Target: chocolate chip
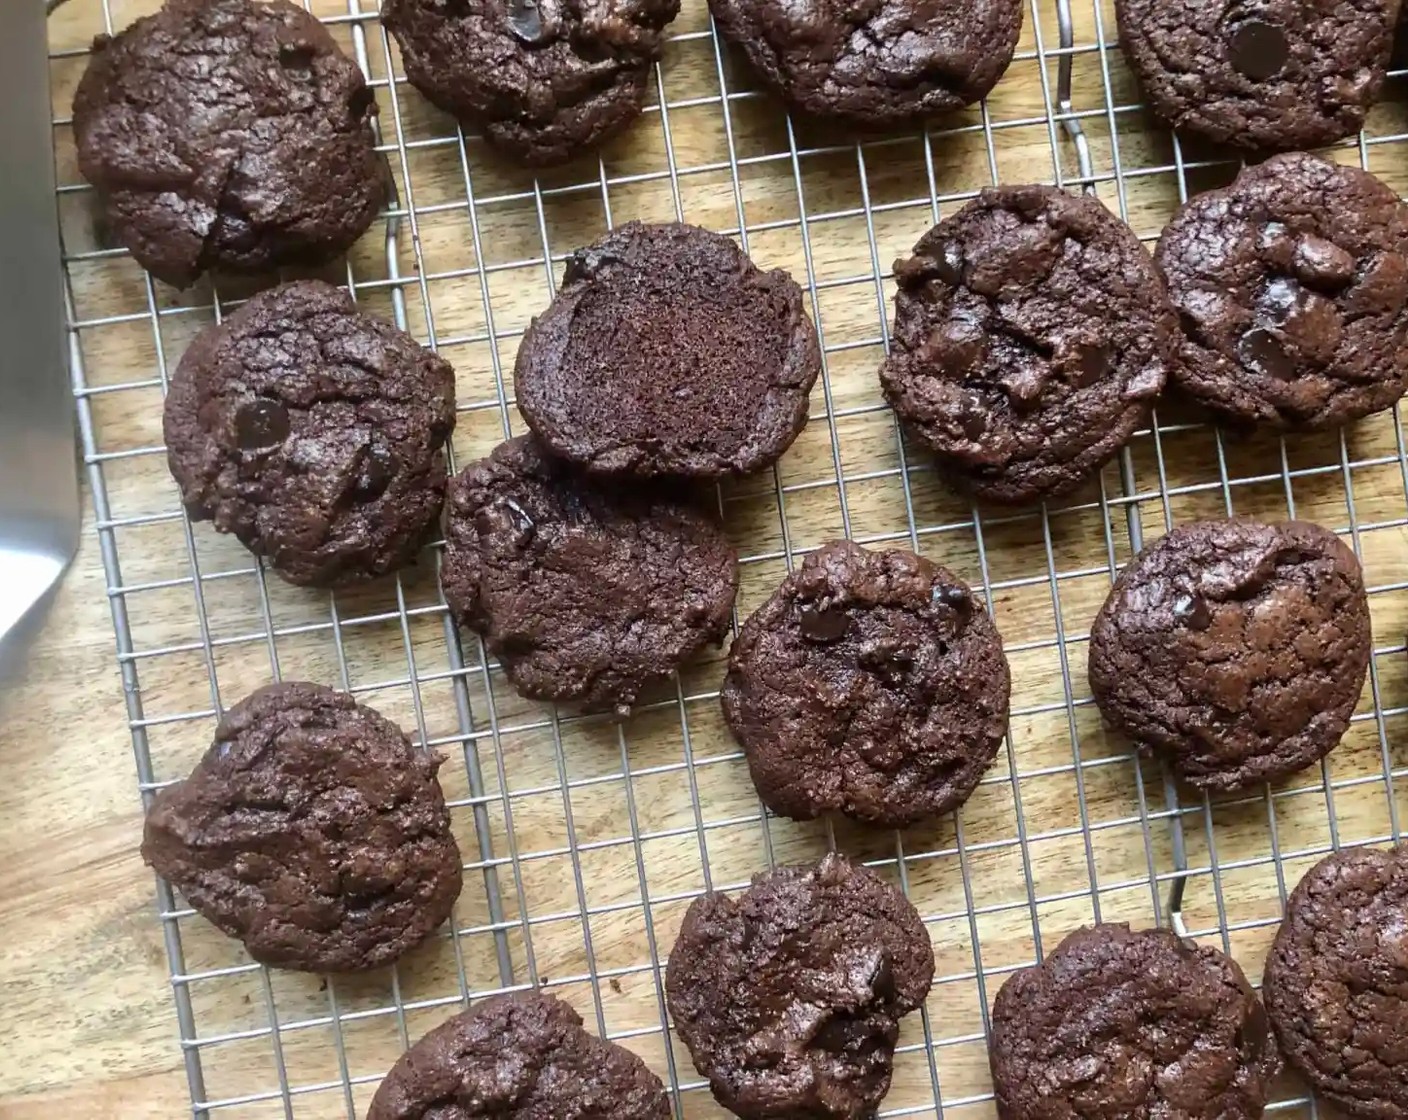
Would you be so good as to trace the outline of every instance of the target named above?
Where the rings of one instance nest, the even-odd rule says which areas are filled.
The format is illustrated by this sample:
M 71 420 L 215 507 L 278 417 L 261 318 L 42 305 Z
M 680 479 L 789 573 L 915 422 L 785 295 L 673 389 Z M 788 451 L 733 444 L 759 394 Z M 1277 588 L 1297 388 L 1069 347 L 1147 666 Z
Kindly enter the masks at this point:
M 1079 371 L 1079 386 L 1084 387 L 1095 383 L 1107 375 L 1113 364 L 1113 352 L 1110 346 L 1103 344 L 1092 346 L 1082 347 L 1078 354 L 1077 363 Z
M 806 607 L 801 610 L 799 622 L 802 634 L 808 640 L 823 643 L 834 642 L 843 637 L 847 632 L 849 624 L 845 611 L 839 608 L 821 609 L 813 607 Z
M 519 40 L 528 45 L 536 45 L 546 38 L 545 27 L 538 0 L 507 0 L 507 20 L 510 30 Z
M 370 87 L 363 85 L 355 89 L 350 96 L 348 104 L 351 117 L 355 120 L 359 120 L 375 113 L 375 93 Z
M 933 274 L 947 285 L 956 286 L 962 282 L 964 261 L 962 247 L 954 240 L 947 240 L 940 243 L 938 250 L 933 256 Z
M 968 412 L 963 417 L 961 423 L 965 437 L 971 440 L 977 440 L 987 431 L 987 423 L 985 418 L 982 414 L 975 412 Z
M 1279 321 L 1283 321 L 1289 317 L 1303 301 L 1303 291 L 1295 281 L 1282 277 L 1278 277 L 1271 280 L 1266 286 L 1258 303 L 1267 314 Z
M 241 405 L 235 416 L 236 439 L 239 449 L 252 451 L 276 447 L 284 442 L 290 431 L 290 418 L 287 410 L 281 402 L 260 398 L 256 398 Z
M 1242 336 L 1237 346 L 1238 356 L 1243 364 L 1262 375 L 1284 381 L 1292 380 L 1296 375 L 1295 364 L 1278 338 L 1269 331 L 1261 328 L 1254 328 Z
M 532 518 L 520 504 L 511 498 L 504 498 L 504 504 L 509 512 L 515 527 L 520 534 L 527 534 L 533 532 L 536 526 Z
M 965 613 L 972 608 L 972 599 L 969 590 L 962 587 L 946 585 L 936 585 L 931 590 L 931 601 L 941 603 L 957 611 Z
M 1173 603 L 1173 615 L 1188 628 L 1195 631 L 1207 630 L 1211 622 L 1211 611 L 1204 599 L 1196 595 L 1182 594 Z
M 1324 288 L 1336 289 L 1345 286 L 1355 275 L 1356 260 L 1352 254 L 1327 239 L 1307 233 L 1297 243 L 1292 267 L 1297 277 L 1307 284 Z
M 396 461 L 393 453 L 380 444 L 373 444 L 363 457 L 356 485 L 356 493 L 361 499 L 368 500 L 381 496 L 385 491 L 396 474 Z
M 286 41 L 279 44 L 279 64 L 286 70 L 305 73 L 311 70 L 313 58 L 315 57 L 315 48 L 307 42 Z
M 1241 74 L 1255 81 L 1265 80 L 1279 73 L 1289 58 L 1289 43 L 1283 30 L 1275 25 L 1258 20 L 1251 20 L 1242 24 L 1233 32 L 1229 45 L 1232 66 Z

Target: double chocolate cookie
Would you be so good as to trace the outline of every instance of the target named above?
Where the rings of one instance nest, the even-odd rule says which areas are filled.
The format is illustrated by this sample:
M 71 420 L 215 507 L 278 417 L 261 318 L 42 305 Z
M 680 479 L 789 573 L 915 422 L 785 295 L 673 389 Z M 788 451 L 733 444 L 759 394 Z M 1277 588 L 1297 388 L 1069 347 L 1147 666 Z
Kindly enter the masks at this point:
M 216 728 L 215 741 L 187 779 L 158 793 L 146 817 L 142 857 L 215 926 L 243 942 L 253 959 L 274 966 L 324 973 L 373 969 L 398 959 L 447 919 L 461 888 L 461 860 L 436 772 L 440 758 L 413 746 L 396 725 L 346 695 L 316 684 L 291 682 L 262 687 L 229 710 Z
M 1408 389 L 1408 208 L 1389 187 L 1368 173 L 1300 153 L 1277 156 L 1241 172 L 1230 187 L 1197 196 L 1183 206 L 1162 236 L 1156 254 L 1182 325 L 1182 360 L 1175 365 L 1174 380 L 1179 389 L 1233 423 L 1299 429 L 1331 427 L 1389 407 Z
M 888 0 L 860 5 L 823 0 L 798 5 L 781 0 L 710 0 L 709 6 L 723 34 L 741 48 L 766 85 L 800 113 L 866 128 L 896 127 L 977 102 L 992 89 L 1010 64 L 1021 29 L 1023 5 L 1019 0 L 948 0 L 922 5 L 909 0 Z
M 733 647 L 721 698 L 726 720 L 744 749 L 760 797 L 772 811 L 800 820 L 835 811 L 865 823 L 899 828 L 948 811 L 966 800 L 997 753 L 1007 724 L 1010 681 L 1001 641 L 980 600 L 951 571 L 904 551 L 869 552 L 847 541 L 835 541 L 811 555 L 743 626 Z
M 455 424 L 453 371 L 446 362 L 394 326 L 362 314 L 344 291 L 321 282 L 303 280 L 257 295 L 222 323 L 205 328 L 190 345 L 172 379 L 165 403 L 164 430 L 170 467 L 189 515 L 232 533 L 291 583 L 315 586 L 338 586 L 378 577 L 412 560 L 436 522 L 446 485 L 445 445 Z
M 898 288 L 891 351 L 879 374 L 885 395 L 905 425 L 936 454 L 949 479 L 981 498 L 1010 503 L 1031 502 L 1070 491 L 1117 452 L 1148 417 L 1170 367 L 1176 320 L 1154 262 L 1130 229 L 1093 197 L 1073 195 L 1046 185 L 990 188 L 929 231 L 916 245 L 913 256 L 895 263 Z
M 729 238 L 686 224 L 642 225 L 633 221 L 569 257 L 559 293 L 546 312 L 532 323 L 521 344 L 515 367 L 516 401 L 534 432 L 552 453 L 593 472 L 714 478 L 758 470 L 777 460 L 806 424 L 810 390 L 820 371 L 820 350 L 798 286 L 784 271 L 761 272 Z
M 399 42 L 408 80 L 433 103 L 482 133 L 494 147 L 527 164 L 544 165 L 562 162 L 622 131 L 641 111 L 651 69 L 663 52 L 663 29 L 678 13 L 679 0 L 587 0 L 583 3 L 565 3 L 560 0 L 385 0 L 380 18 Z
M 1016 973 L 1004 984 L 993 1005 L 990 1061 L 998 1112 L 1002 1120 L 1047 1120 L 1058 1117 L 1118 1117 L 1130 1120 L 1252 1120 L 1261 1116 L 1280 1063 L 1264 1010 L 1237 963 L 1217 951 L 1185 942 L 1168 930 L 1132 931 L 1123 924 L 1104 924 L 1071 933 L 1041 964 Z
M 568 1005 L 548 995 L 536 991 L 489 997 L 430 1032 L 404 1053 L 379 1085 L 366 1120 L 668 1120 L 672 1112 L 662 1082 L 630 1051 L 586 1032 L 577 1013 Z
M 1395 1120 L 1408 1115 L 1408 847 L 1389 849 L 1347 849 L 1325 858 L 1307 873 L 1289 899 L 1284 920 L 1267 960 L 1263 991 L 1270 1019 L 1286 1057 L 1323 1099 L 1336 1105 L 1345 1115 L 1376 1120 Z
M 1275 780 L 1316 763 L 1340 741 L 1359 698 L 1372 650 L 1370 618 L 1361 568 L 1353 552 L 1328 530 L 1302 521 L 1271 525 L 1242 519 L 1193 523 L 1178 528 L 1139 554 L 1121 574 L 1092 626 L 1089 655 L 1089 686 L 1106 720 L 1144 749 L 1165 758 L 1188 783 L 1207 790 L 1233 790 Z
M 889 1088 L 900 1018 L 923 1004 L 933 979 L 934 955 L 924 924 L 903 894 L 869 871 L 832 852 L 812 867 L 781 867 L 761 875 L 737 898 L 711 893 L 690 904 L 668 963 L 665 991 L 674 1025 L 720 1104 L 745 1120 L 783 1116 L 856 1120 L 871 1117 Z
M 100 194 L 109 231 L 152 275 L 183 288 L 209 268 L 264 272 L 286 265 L 320 263 L 345 251 L 366 230 L 388 198 L 391 179 L 374 145 L 375 100 L 361 73 L 316 18 L 287 0 L 168 0 L 158 14 L 137 20 L 114 39 L 99 38 L 74 100 L 73 121 L 79 168 Z
M 445 523 L 446 547 L 440 576 L 448 605 L 463 623 L 480 632 L 520 693 L 530 698 L 577 703 L 587 710 L 617 709 L 624 716 L 646 686 L 665 678 L 707 644 L 720 642 L 728 626 L 737 585 L 737 557 L 716 520 L 687 502 L 649 484 L 592 481 L 545 454 L 534 438 L 523 437 L 500 444 L 488 458 L 466 468 L 451 484 Z
M 1357 0 L 1352 5 L 1329 0 L 1115 0 L 1121 43 L 1152 111 L 1173 128 L 1245 148 L 1279 150 L 1320 147 L 1358 131 L 1383 84 L 1399 5 L 1396 0 Z

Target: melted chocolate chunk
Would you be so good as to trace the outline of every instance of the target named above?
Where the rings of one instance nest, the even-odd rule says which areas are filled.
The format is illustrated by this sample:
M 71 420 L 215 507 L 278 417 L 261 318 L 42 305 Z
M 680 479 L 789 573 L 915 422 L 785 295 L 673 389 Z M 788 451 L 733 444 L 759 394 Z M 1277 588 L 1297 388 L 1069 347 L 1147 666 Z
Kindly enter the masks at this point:
M 1263 81 L 1279 74 L 1289 58 L 1289 43 L 1284 31 L 1276 25 L 1257 20 L 1250 20 L 1237 27 L 1229 41 L 1229 53 L 1233 67 L 1240 73 L 1255 81 Z
M 236 443 L 241 450 L 260 450 L 278 446 L 286 439 L 290 431 L 290 418 L 286 407 L 279 402 L 263 398 L 257 398 L 240 406 L 236 413 Z

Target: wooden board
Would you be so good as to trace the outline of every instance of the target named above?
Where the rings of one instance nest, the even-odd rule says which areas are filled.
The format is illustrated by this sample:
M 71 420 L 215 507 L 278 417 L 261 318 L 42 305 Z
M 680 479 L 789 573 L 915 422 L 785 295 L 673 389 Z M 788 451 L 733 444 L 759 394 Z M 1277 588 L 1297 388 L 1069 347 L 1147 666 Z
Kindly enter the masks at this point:
M 152 287 L 125 254 L 106 252 L 63 125 L 58 126 L 60 202 L 92 417 L 92 461 L 101 464 L 121 582 L 105 578 L 91 518 L 80 556 L 34 644 L 8 669 L 0 785 L 1 1009 L 12 1060 L 0 1064 L 0 1116 L 178 1116 L 189 1104 L 153 881 L 135 857 L 141 811 L 124 693 L 116 669 L 108 595 L 125 604 L 151 774 L 158 783 L 183 775 L 208 742 L 216 711 L 276 674 L 344 684 L 450 756 L 443 774 L 469 870 L 454 929 L 391 972 L 336 982 L 256 970 L 238 948 L 185 910 L 165 919 L 179 933 L 206 1096 L 216 1116 L 361 1116 L 379 1078 L 404 1045 L 479 993 L 534 981 L 552 989 L 677 1086 L 681 1117 L 721 1117 L 677 1040 L 663 1032 L 659 970 L 689 899 L 708 886 L 735 887 L 768 862 L 814 858 L 832 841 L 905 885 L 928 921 L 940 964 L 925 1018 L 907 1020 L 886 1111 L 979 1118 L 993 1116 L 983 1040 L 986 1009 L 1005 976 L 1084 921 L 1154 922 L 1176 875 L 1172 824 L 1181 822 L 1191 872 L 1183 905 L 1187 926 L 1258 974 L 1287 886 L 1331 844 L 1387 839 L 1404 813 L 1408 658 L 1408 476 L 1396 414 L 1378 416 L 1340 435 L 1236 442 L 1171 411 L 1131 444 L 1132 498 L 1123 498 L 1116 467 L 1056 509 L 979 515 L 943 489 L 923 455 L 903 453 L 875 382 L 892 290 L 888 267 L 942 213 L 992 180 L 1074 180 L 1080 168 L 1051 115 L 1059 68 L 1054 0 L 1031 9 L 1016 63 L 988 103 L 920 135 L 854 145 L 818 129 L 794 128 L 711 37 L 703 3 L 687 0 L 660 72 L 666 96 L 602 156 L 534 178 L 497 160 L 399 81 L 387 85 L 388 49 L 378 24 L 336 0 L 316 0 L 348 45 L 362 26 L 404 211 L 393 271 L 374 232 L 339 271 L 369 310 L 391 316 L 400 275 L 408 325 L 456 365 L 461 410 L 454 448 L 461 465 L 523 427 L 503 389 L 522 327 L 548 301 L 564 253 L 626 219 L 684 219 L 739 235 L 761 266 L 787 268 L 806 285 L 828 355 L 809 426 L 776 471 L 724 487 L 719 500 L 744 561 L 740 614 L 760 604 L 798 554 L 836 535 L 913 545 L 986 588 L 1013 667 L 1014 717 L 1007 751 L 961 813 L 899 836 L 764 819 L 716 703 L 722 655 L 706 658 L 625 727 L 564 717 L 516 698 L 470 640 L 456 663 L 430 559 L 402 580 L 333 599 L 266 580 L 235 541 L 182 523 L 160 445 L 161 381 L 195 331 L 250 286 Z M 1379 648 L 1357 721 L 1326 767 L 1252 798 L 1170 801 L 1159 773 L 1102 730 L 1084 681 L 1087 626 L 1130 548 L 1129 512 L 1142 535 L 1224 511 L 1312 518 L 1347 534 L 1365 561 Z M 1227 181 L 1236 166 L 1212 153 L 1179 149 L 1144 117 L 1113 42 L 1113 13 L 1076 0 L 1072 111 L 1090 138 L 1095 190 L 1152 240 L 1183 192 Z M 73 0 L 51 21 L 55 115 L 65 119 L 87 41 L 106 26 L 99 0 Z M 1335 151 L 1406 189 L 1404 80 L 1395 76 L 1362 145 Z M 151 0 L 109 0 L 113 27 L 153 8 Z M 474 758 L 484 773 L 477 795 L 468 776 Z

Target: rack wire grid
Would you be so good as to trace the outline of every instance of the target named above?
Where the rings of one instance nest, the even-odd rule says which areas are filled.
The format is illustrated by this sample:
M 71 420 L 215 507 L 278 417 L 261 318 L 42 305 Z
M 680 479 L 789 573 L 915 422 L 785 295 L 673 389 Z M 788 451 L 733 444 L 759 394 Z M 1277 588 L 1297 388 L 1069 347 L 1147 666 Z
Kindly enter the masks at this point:
M 439 595 L 434 547 L 415 570 L 356 593 L 308 593 L 273 579 L 232 540 L 185 521 L 160 445 L 161 397 L 173 364 L 194 332 L 255 289 L 221 279 L 180 294 L 152 282 L 122 250 L 105 247 L 75 161 L 68 113 L 90 40 L 154 9 L 152 0 L 73 0 L 51 18 L 51 50 L 73 383 L 142 797 L 183 775 L 207 745 L 219 710 L 271 678 L 309 678 L 348 688 L 452 759 L 441 771 L 467 873 L 451 926 L 397 966 L 365 977 L 321 978 L 262 969 L 156 883 L 193 1116 L 358 1117 L 406 1044 L 481 995 L 538 985 L 572 1002 L 594 1030 L 633 1049 L 665 1080 L 678 1118 L 723 1116 L 667 1022 L 662 969 L 685 906 L 704 890 L 740 888 L 756 870 L 840 847 L 904 888 L 925 919 L 937 954 L 937 978 L 923 1011 L 905 1021 L 883 1116 L 993 1116 L 985 1044 L 991 1001 L 1002 981 L 1084 922 L 1166 923 L 1233 954 L 1255 980 L 1290 889 L 1309 865 L 1337 846 L 1400 839 L 1408 692 L 1408 461 L 1397 409 L 1328 435 L 1236 440 L 1168 408 L 1088 487 L 1060 503 L 1022 512 L 974 508 L 942 487 L 925 457 L 906 447 L 877 389 L 892 285 L 887 265 L 935 221 L 991 182 L 1048 181 L 1095 192 L 1150 242 L 1187 195 L 1230 180 L 1238 165 L 1224 153 L 1185 147 L 1145 116 L 1115 43 L 1113 11 L 1094 0 L 1032 0 L 1015 62 L 987 102 L 916 133 L 856 143 L 790 120 L 716 37 L 702 0 L 685 0 L 642 120 L 602 153 L 538 177 L 505 164 L 406 86 L 393 44 L 364 0 L 318 0 L 310 5 L 367 71 L 399 193 L 382 238 L 370 233 L 332 277 L 444 354 L 456 367 L 460 413 L 453 458 L 460 467 L 521 430 L 505 373 L 527 319 L 548 303 L 565 253 L 625 219 L 686 220 L 734 235 L 763 267 L 785 266 L 804 285 L 826 358 L 806 431 L 773 471 L 722 486 L 718 503 L 742 557 L 738 615 L 754 610 L 801 555 L 833 536 L 914 548 L 980 584 L 1002 634 L 1014 681 L 1010 736 L 990 774 L 958 813 L 896 835 L 765 815 L 717 708 L 723 653 L 702 659 L 622 726 L 521 701 L 472 635 L 456 633 Z M 1196 798 L 1103 729 L 1084 684 L 1087 628 L 1121 563 L 1175 522 L 1229 513 L 1314 519 L 1344 535 L 1364 561 L 1378 643 L 1365 695 L 1344 742 L 1318 770 L 1242 797 Z M 1362 136 L 1331 151 L 1406 189 L 1408 125 L 1400 71 Z M 1316 1106 L 1288 1076 L 1272 1108 L 1285 1115 L 1316 1115 Z

